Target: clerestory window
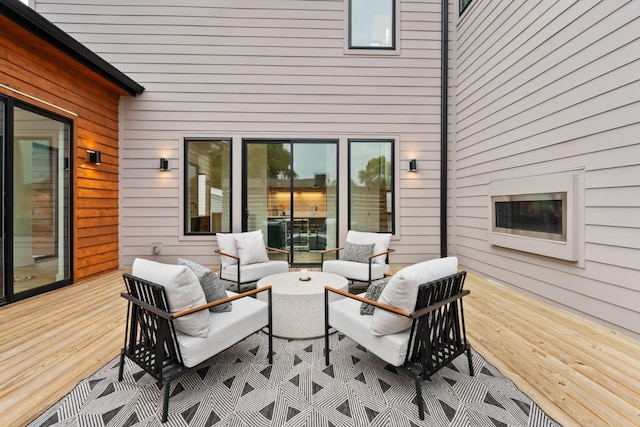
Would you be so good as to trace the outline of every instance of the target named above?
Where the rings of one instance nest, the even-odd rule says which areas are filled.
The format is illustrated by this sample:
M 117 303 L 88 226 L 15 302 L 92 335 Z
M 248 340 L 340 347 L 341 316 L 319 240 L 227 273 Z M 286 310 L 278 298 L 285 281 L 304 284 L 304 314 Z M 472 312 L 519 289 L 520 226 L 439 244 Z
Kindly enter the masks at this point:
M 395 39 L 395 0 L 349 0 L 349 49 L 384 49 L 391 50 L 395 49 L 396 44 Z
M 462 14 L 463 12 L 472 1 L 473 0 L 459 0 L 459 13 Z

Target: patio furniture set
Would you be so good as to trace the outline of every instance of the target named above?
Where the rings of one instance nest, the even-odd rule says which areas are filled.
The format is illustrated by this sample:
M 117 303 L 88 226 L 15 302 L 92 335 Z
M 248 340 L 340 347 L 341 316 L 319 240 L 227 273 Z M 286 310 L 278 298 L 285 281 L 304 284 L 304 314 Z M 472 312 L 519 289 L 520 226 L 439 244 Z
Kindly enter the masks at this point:
M 293 339 L 324 337 L 326 365 L 330 363 L 329 334 L 338 331 L 390 364 L 399 368 L 414 379 L 420 418 L 424 420 L 424 404 L 421 395 L 421 382 L 463 353 L 467 354 L 470 374 L 474 375 L 470 347 L 466 338 L 462 298 L 469 293 L 463 286 L 466 272 L 458 272 L 457 258 L 451 257 L 429 260 L 406 267 L 388 278 L 389 235 L 349 231 L 344 247 L 326 251 L 343 251 L 342 259 L 323 261 L 322 272 L 289 272 L 287 261 L 265 261 L 266 249 L 262 234 L 258 232 L 218 235 L 221 259 L 220 278 L 233 278 L 238 287 L 250 278 L 257 284 L 255 289 L 241 293 L 226 291 L 215 271 L 188 260 L 179 259 L 177 265 L 163 264 L 143 259 L 134 260 L 131 274 L 124 275 L 127 292 L 121 295 L 129 301 L 125 340 L 120 359 L 120 381 L 126 356 L 164 386 L 162 421 L 167 421 L 170 384 L 185 373 L 261 329 L 268 335 L 268 352 L 264 355 L 271 365 L 273 358 L 272 335 Z M 369 285 L 365 293 L 355 295 L 348 292 L 349 280 L 363 280 Z

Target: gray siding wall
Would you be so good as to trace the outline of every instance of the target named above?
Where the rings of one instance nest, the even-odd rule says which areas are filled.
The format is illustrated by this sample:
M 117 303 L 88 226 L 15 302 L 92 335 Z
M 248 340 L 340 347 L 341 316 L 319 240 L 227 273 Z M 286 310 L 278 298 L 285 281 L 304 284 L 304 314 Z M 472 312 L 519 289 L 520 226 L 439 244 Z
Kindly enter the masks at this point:
M 175 262 L 175 257 L 188 257 L 210 266 L 218 265 L 215 239 L 181 236 L 179 223 L 182 206 L 182 138 L 188 136 L 232 137 L 234 165 L 234 231 L 240 231 L 241 138 L 245 137 L 312 138 L 340 138 L 342 236 L 346 231 L 346 139 L 364 137 L 397 138 L 399 142 L 397 173 L 400 215 L 392 245 L 397 251 L 391 258 L 393 264 L 407 264 L 439 256 L 439 221 L 440 1 L 397 0 L 399 14 L 397 32 L 399 51 L 388 55 L 346 51 L 346 0 L 252 0 L 231 2 L 219 0 L 35 0 L 36 10 L 146 88 L 140 97 L 124 100 L 121 105 L 120 162 L 120 266 L 129 267 L 135 257 L 151 257 L 163 262 Z M 171 171 L 162 173 L 157 169 L 160 156 L 170 158 Z M 419 173 L 408 174 L 408 161 L 417 158 Z M 152 257 L 151 243 L 162 242 L 162 254 Z
M 636 337 L 640 335 L 640 1 L 561 1 L 549 0 L 518 2 L 474 1 L 457 22 L 457 80 L 455 162 L 455 205 L 457 252 L 463 265 Z M 488 245 L 488 187 L 491 180 L 519 178 L 572 169 L 583 170 L 585 180 L 584 199 L 583 259 L 578 262 L 569 262 Z

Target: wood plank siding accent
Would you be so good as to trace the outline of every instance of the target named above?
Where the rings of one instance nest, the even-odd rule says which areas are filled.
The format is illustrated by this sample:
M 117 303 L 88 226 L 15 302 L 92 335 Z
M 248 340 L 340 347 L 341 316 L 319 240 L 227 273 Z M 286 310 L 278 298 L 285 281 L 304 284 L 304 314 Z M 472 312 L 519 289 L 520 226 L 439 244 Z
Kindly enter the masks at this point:
M 0 92 L 73 120 L 73 168 L 74 198 L 73 203 L 74 247 L 73 276 L 76 281 L 118 268 L 118 205 L 119 129 L 118 120 L 120 95 L 128 95 L 125 91 L 77 62 L 2 15 L 0 19 L 0 82 L 4 85 L 77 114 L 76 116 L 0 87 Z M 86 159 L 86 149 L 94 149 L 102 151 L 102 165 L 90 165 Z
M 218 265 L 218 257 L 212 254 L 217 245 L 215 237 L 184 236 L 181 229 L 183 157 L 183 137 L 233 137 L 233 230 L 239 231 L 241 224 L 241 150 L 243 138 L 339 138 L 341 234 L 346 235 L 347 183 L 347 142 L 349 138 L 396 138 L 399 142 L 397 169 L 400 214 L 391 262 L 405 264 L 439 256 L 440 234 L 439 211 L 440 127 L 440 1 L 398 1 L 397 52 L 350 51 L 346 50 L 346 0 L 250 0 L 239 2 L 204 0 L 126 2 L 37 0 L 36 10 L 145 87 L 143 96 L 123 100 L 120 169 L 120 265 L 126 269 L 136 257 L 152 257 L 163 262 L 175 262 L 176 257 L 189 257 L 211 267 Z M 159 157 L 170 158 L 171 171 L 163 173 L 158 170 Z M 411 175 L 407 170 L 410 158 L 417 158 L 419 172 Z M 162 241 L 162 254 L 153 257 L 150 244 Z
M 462 263 L 490 277 L 547 300 L 635 337 L 640 337 L 640 117 L 640 3 L 633 1 L 601 2 L 558 2 L 551 0 L 519 2 L 496 2 L 475 0 L 457 21 L 457 71 L 456 132 L 454 197 L 456 251 Z M 492 180 L 518 178 L 574 169 L 584 171 L 585 187 L 583 261 L 567 262 L 490 245 L 487 240 L 488 208 L 488 185 Z

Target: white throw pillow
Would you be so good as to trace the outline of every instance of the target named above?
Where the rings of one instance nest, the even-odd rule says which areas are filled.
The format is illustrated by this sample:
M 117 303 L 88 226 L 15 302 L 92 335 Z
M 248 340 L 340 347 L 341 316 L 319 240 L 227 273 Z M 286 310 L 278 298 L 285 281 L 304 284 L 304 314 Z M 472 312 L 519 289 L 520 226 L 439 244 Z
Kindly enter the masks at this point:
M 246 265 L 265 262 L 269 261 L 268 255 L 262 234 L 258 235 L 235 235 L 235 241 L 241 265 Z
M 349 230 L 346 239 L 347 242 L 358 244 L 367 244 L 374 243 L 375 245 L 373 250 L 373 254 L 384 252 L 389 249 L 391 234 L 386 233 L 361 232 L 357 231 Z M 374 258 L 374 262 L 381 264 L 386 264 L 386 260 L 387 254 Z
M 206 300 L 203 290 L 197 277 L 190 268 L 184 265 L 173 265 L 160 263 L 143 259 L 135 259 L 132 268 L 132 275 L 163 286 L 165 290 L 170 310 L 174 313 L 206 304 Z M 175 328 L 188 335 L 205 338 L 208 336 L 210 324 L 208 310 L 204 310 L 175 319 Z
M 218 245 L 219 250 L 226 253 L 231 255 L 238 256 L 238 253 L 235 240 L 237 236 L 247 236 L 258 235 L 262 238 L 262 230 L 256 230 L 256 231 L 240 233 L 216 233 Z M 221 255 L 221 263 L 223 269 L 228 266 L 237 264 L 237 260 L 233 258 Z
M 419 285 L 457 273 L 458 267 L 458 257 L 447 257 L 427 261 L 412 265 L 401 270 L 393 276 L 382 292 L 378 302 L 404 310 L 410 313 L 415 309 Z M 397 333 L 405 330 L 411 326 L 411 319 L 388 311 L 375 309 L 372 317 L 371 330 L 372 334 L 378 336 Z

